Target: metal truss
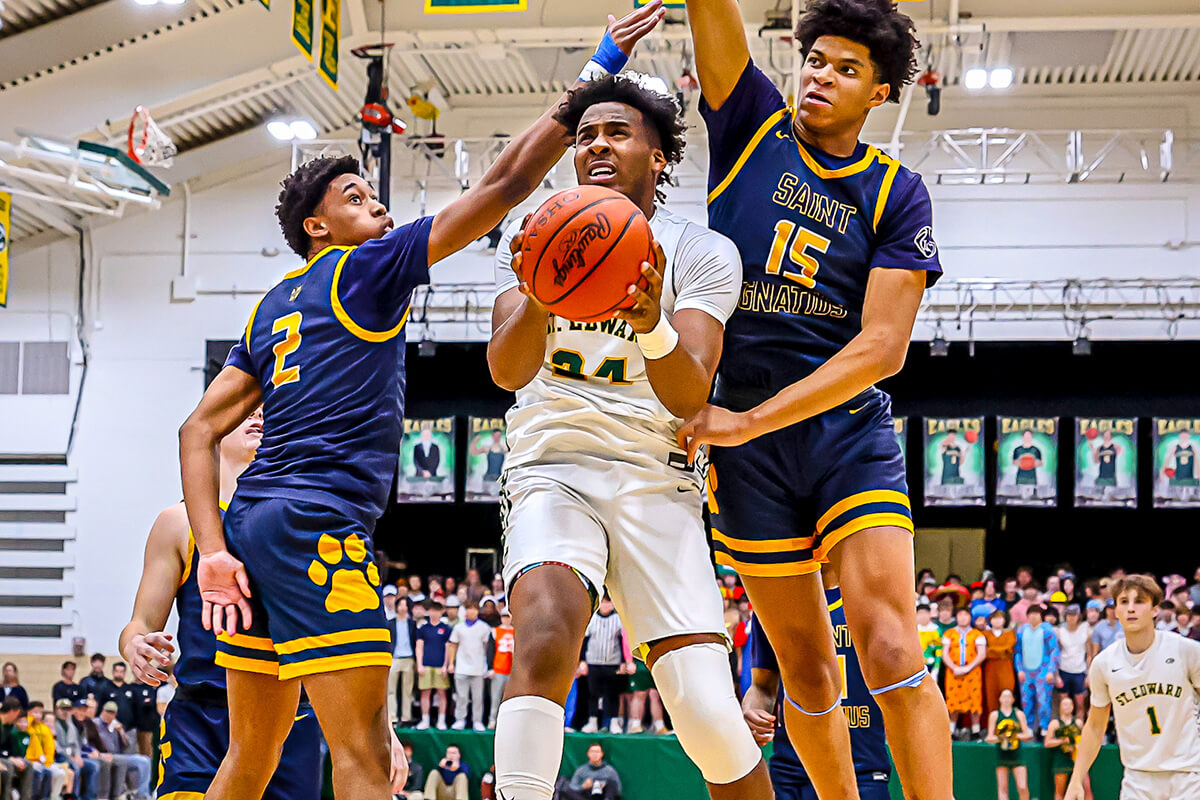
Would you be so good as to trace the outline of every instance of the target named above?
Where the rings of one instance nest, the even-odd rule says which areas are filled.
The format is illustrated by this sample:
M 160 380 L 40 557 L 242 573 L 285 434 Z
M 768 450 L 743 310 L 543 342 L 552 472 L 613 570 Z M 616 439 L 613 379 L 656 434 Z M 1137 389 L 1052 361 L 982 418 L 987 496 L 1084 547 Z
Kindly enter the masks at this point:
M 981 279 L 964 279 L 940 282 L 925 293 L 918 317 L 921 321 L 937 324 L 944 322 L 1007 322 L 1062 321 L 1072 335 L 1086 333 L 1088 324 L 1096 322 L 1162 321 L 1173 339 L 1180 322 L 1200 320 L 1200 278 L 1176 278 L 1172 279 L 1075 279 L 1020 281 Z
M 941 184 L 1061 183 L 1200 182 L 1200 137 L 1181 137 L 1171 130 L 1025 130 L 1006 128 L 970 128 L 902 135 L 903 159 L 906 166 Z

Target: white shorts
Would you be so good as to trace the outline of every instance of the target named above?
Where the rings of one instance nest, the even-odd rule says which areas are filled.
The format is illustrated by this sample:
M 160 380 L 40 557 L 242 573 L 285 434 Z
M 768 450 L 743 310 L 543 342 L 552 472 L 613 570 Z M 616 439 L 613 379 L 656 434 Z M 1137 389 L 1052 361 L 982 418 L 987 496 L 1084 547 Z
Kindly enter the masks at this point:
M 1200 772 L 1164 771 L 1145 771 L 1130 769 L 1125 769 L 1120 792 L 1120 800 L 1200 800 Z
M 607 460 L 585 455 L 552 463 L 536 462 L 507 470 L 502 482 L 501 502 L 504 532 L 503 578 L 509 588 L 523 571 L 544 562 L 562 563 L 577 570 L 599 595 L 606 587 L 625 626 L 631 647 L 644 658 L 646 645 L 670 636 L 693 633 L 714 633 L 725 637 L 723 610 L 701 514 L 703 500 L 701 479 L 694 470 L 668 466 L 671 451 L 677 464 L 682 454 L 665 444 L 648 440 L 636 453 L 622 452 L 622 460 Z

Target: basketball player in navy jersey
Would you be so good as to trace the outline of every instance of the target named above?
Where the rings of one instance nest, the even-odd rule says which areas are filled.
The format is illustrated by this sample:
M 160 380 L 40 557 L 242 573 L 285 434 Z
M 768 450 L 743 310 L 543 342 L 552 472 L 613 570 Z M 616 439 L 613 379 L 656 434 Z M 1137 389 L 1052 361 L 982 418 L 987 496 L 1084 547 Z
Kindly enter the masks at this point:
M 860 797 L 864 800 L 888 800 L 891 767 L 881 714 L 864 681 L 846 621 L 842 598 L 831 569 L 827 567 L 822 576 L 829 588 L 825 589 L 827 608 L 835 634 L 837 656 L 844 683 L 842 693 L 843 706 L 850 728 L 851 748 Z M 787 735 L 784 723 L 783 700 L 779 691 L 779 669 L 777 657 L 756 617 L 751 618 L 750 640 L 753 682 L 742 703 L 745 718 L 760 746 L 770 742 L 774 743 L 769 769 L 776 800 L 816 800 L 817 794 Z
M 902 457 L 894 433 L 889 398 L 873 385 L 901 369 L 923 292 L 942 273 L 932 233 L 930 200 L 919 176 L 857 138 L 871 110 L 897 98 L 916 72 L 914 24 L 888 0 L 812 0 L 795 33 L 803 59 L 796 110 L 790 109 L 770 79 L 751 62 L 737 0 L 687 0 L 710 148 L 709 223 L 737 244 L 744 266 L 741 299 L 727 326 L 713 401 L 678 431 L 691 456 L 702 443 L 712 445 L 709 481 L 714 543 L 718 562 L 738 569 L 768 638 L 778 646 L 788 730 L 819 796 L 826 800 L 858 797 L 846 719 L 839 711 L 841 688 L 833 637 L 818 571 L 829 560 L 839 574 L 849 629 L 857 646 L 865 679 L 881 708 L 905 793 L 928 800 L 952 796 L 950 745 L 944 702 L 924 666 L 913 607 L 913 529 Z
M 206 795 L 207 800 L 258 800 L 266 787 L 292 725 L 302 680 L 330 745 L 335 793 L 358 800 L 383 800 L 391 795 L 385 680 L 392 657 L 370 540 L 394 476 L 401 437 L 404 390 L 404 329 L 413 289 L 428 282 L 430 266 L 492 231 L 512 208 L 532 192 L 565 151 L 568 131 L 553 118 L 558 102 L 505 149 L 482 178 L 439 213 L 396 228 L 352 157 L 315 159 L 286 178 L 276 211 L 287 243 L 306 263 L 290 272 L 254 307 L 242 338 L 179 433 L 184 496 L 199 555 L 197 570 L 205 626 L 218 632 L 217 664 L 227 669 L 230 716 L 230 748 Z M 217 443 L 259 404 L 264 406 L 264 438 L 256 458 L 242 476 L 223 523 L 220 515 Z M 619 36 L 632 45 L 663 17 L 658 1 L 611 24 L 598 55 Z
M 176 650 L 180 652 L 174 671 L 179 691 L 168 706 L 161 725 L 162 756 L 157 787 L 158 800 L 183 800 L 204 795 L 228 747 L 229 729 L 225 669 L 215 665 L 216 635 L 202 627 L 196 572 L 198 555 L 182 501 L 164 510 L 156 520 L 147 539 L 143 572 L 131 619 L 120 635 L 120 650 L 138 680 L 156 687 L 168 679 L 164 670 Z M 320 793 L 320 729 L 310 706 L 301 703 L 278 765 L 263 797 L 273 800 L 316 800 Z M 262 414 L 258 410 L 220 442 L 220 504 L 226 508 L 242 471 L 252 462 L 262 437 Z M 178 610 L 178 629 L 175 636 L 164 631 L 173 604 Z

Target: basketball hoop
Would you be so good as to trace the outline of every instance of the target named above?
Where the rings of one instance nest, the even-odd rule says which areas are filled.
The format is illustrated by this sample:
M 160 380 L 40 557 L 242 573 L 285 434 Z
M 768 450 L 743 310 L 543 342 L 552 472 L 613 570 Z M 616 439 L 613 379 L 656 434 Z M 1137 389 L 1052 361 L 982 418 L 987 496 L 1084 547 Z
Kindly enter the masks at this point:
M 176 146 L 165 132 L 155 123 L 146 107 L 139 105 L 135 109 L 128 128 L 128 154 L 136 163 L 148 166 L 170 167 L 177 152 Z

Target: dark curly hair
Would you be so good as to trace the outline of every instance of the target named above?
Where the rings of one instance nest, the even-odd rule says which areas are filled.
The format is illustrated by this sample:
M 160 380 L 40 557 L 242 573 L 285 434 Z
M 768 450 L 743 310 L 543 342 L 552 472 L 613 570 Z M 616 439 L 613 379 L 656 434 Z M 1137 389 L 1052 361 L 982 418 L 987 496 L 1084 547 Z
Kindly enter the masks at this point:
M 686 144 L 685 137 L 686 125 L 679 107 L 672 98 L 645 88 L 633 79 L 619 75 L 609 75 L 589 81 L 569 92 L 567 98 L 554 113 L 554 120 L 572 132 L 576 131 L 585 111 L 593 105 L 606 102 L 617 102 L 639 110 L 658 133 L 659 145 L 669 166 L 658 176 L 658 187 L 668 183 L 671 166 L 681 162 Z M 666 199 L 661 189 L 656 189 L 655 196 L 659 203 Z
M 303 227 L 304 220 L 311 216 L 324 197 L 330 183 L 339 176 L 345 174 L 361 175 L 361 167 L 357 158 L 348 155 L 340 157 L 320 157 L 304 163 L 280 183 L 282 187 L 275 210 L 284 238 L 291 249 L 303 258 L 307 259 L 312 241 Z
M 808 5 L 796 28 L 795 37 L 800 44 L 802 53 L 807 54 L 819 37 L 828 35 L 842 37 L 863 45 L 868 48 L 877 73 L 878 83 L 887 83 L 890 87 L 888 101 L 899 103 L 901 87 L 912 82 L 918 70 L 915 52 L 920 46 L 912 19 L 899 11 L 893 0 L 812 0 Z

